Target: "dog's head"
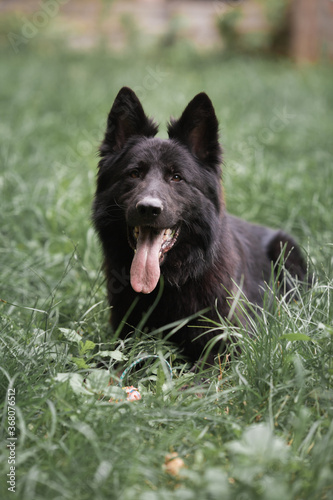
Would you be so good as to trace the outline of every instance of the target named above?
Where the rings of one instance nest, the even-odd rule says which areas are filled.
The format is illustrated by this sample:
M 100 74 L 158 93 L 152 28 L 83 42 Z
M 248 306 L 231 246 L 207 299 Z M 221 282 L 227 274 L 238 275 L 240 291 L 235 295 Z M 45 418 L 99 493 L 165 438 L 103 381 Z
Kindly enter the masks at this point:
M 195 273 L 209 257 L 208 253 L 212 251 L 214 219 L 220 215 L 223 206 L 220 177 L 221 151 L 218 139 L 218 123 L 211 101 L 205 93 L 198 94 L 188 105 L 178 120 L 171 120 L 168 126 L 169 139 L 163 140 L 155 137 L 158 129 L 154 121 L 147 117 L 138 98 L 131 89 L 125 87 L 120 90 L 109 113 L 106 132 L 100 150 L 100 160 L 94 211 L 94 222 L 102 240 L 106 232 L 116 223 L 126 226 L 128 242 L 135 252 L 131 267 L 131 285 L 136 292 L 150 293 L 156 286 L 160 276 L 160 267 L 163 263 L 163 273 L 170 282 L 178 283 L 187 279 L 189 273 Z M 186 260 L 189 265 L 186 270 L 182 269 Z

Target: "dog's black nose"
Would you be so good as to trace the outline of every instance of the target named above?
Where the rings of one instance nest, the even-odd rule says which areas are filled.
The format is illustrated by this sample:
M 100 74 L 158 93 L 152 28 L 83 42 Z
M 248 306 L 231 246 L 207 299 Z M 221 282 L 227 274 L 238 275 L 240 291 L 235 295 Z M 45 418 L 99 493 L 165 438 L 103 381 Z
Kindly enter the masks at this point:
M 136 204 L 136 208 L 140 216 L 146 218 L 155 218 L 159 215 L 160 215 L 163 209 L 162 201 L 157 198 L 150 197 L 146 197 L 140 201 Z

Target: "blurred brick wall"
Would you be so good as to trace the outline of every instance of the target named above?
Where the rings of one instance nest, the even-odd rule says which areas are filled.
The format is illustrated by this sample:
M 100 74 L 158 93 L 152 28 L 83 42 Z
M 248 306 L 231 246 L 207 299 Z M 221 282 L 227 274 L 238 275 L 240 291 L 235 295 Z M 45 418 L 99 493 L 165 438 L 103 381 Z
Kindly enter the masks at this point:
M 200 47 L 212 47 L 222 43 L 216 24 L 216 19 L 232 8 L 232 2 L 225 0 L 117 0 L 109 2 L 102 0 L 0 0 L 0 16 L 4 13 L 15 12 L 22 17 L 22 26 L 26 18 L 40 20 L 47 7 L 57 13 L 49 17 L 59 28 L 63 29 L 72 46 L 80 48 L 88 48 L 94 45 L 102 35 L 112 48 L 121 48 L 125 45 L 127 35 L 124 19 L 132 20 L 132 25 L 151 37 L 169 32 L 172 28 L 172 24 L 176 18 L 181 20 L 177 28 L 180 35 L 191 40 Z M 297 61 L 316 60 L 324 54 L 333 61 L 333 0 L 291 0 L 291 30 L 290 55 Z M 263 3 L 256 0 L 246 0 L 237 3 L 243 14 L 242 22 L 239 27 L 240 32 L 264 31 L 269 29 L 262 8 Z
M 220 40 L 215 21 L 216 9 L 221 7 L 221 0 L 185 0 L 181 1 L 165 0 L 119 0 L 108 2 L 104 0 L 0 0 L 0 15 L 14 12 L 22 18 L 22 25 L 27 18 L 38 21 L 41 17 L 40 12 L 44 13 L 46 9 L 42 5 L 48 5 L 58 13 L 49 17 L 56 25 L 62 25 L 69 37 L 71 46 L 86 48 L 95 44 L 101 34 L 113 48 L 122 48 L 126 42 L 126 21 L 128 29 L 129 22 L 148 36 L 162 35 L 172 29 L 171 24 L 177 15 L 183 20 L 178 24 L 181 35 L 192 40 L 197 44 L 203 46 L 211 46 L 221 41 Z
M 292 7 L 291 36 L 292 34 L 291 45 L 291 54 L 296 61 L 314 61 L 323 56 L 333 60 L 333 2 L 330 0 L 293 0 Z

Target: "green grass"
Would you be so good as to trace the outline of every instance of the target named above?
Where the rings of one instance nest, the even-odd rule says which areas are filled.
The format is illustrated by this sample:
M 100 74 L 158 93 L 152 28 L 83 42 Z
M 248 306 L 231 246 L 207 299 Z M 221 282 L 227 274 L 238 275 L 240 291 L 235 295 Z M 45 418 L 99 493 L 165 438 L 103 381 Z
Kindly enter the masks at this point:
M 16 405 L 16 497 L 29 500 L 78 499 L 160 500 L 165 499 L 333 499 L 332 350 L 333 323 L 332 318 L 332 215 L 333 181 L 332 68 L 319 65 L 298 69 L 288 62 L 222 57 L 217 54 L 199 56 L 187 49 L 121 57 L 104 53 L 79 54 L 45 48 L 44 53 L 28 49 L 19 53 L 1 52 L 1 59 L 0 284 L 0 350 L 1 438 L 1 498 L 12 498 L 7 490 L 8 450 L 7 390 L 15 387 Z M 111 103 L 122 84 L 135 88 L 147 112 L 161 121 L 161 136 L 166 137 L 165 124 L 170 115 L 177 116 L 196 93 L 205 90 L 214 102 L 221 126 L 221 135 L 225 151 L 224 184 L 229 211 L 248 220 L 286 229 L 294 234 L 307 253 L 316 277 L 314 287 L 296 302 L 277 301 L 257 322 L 253 339 L 225 325 L 224 335 L 236 334 L 243 353 L 225 366 L 225 360 L 210 373 L 210 382 L 198 388 L 179 352 L 168 342 L 147 336 L 120 343 L 114 340 L 108 325 L 108 310 L 101 267 L 101 252 L 90 222 L 97 158 L 96 153 Z M 174 374 L 171 382 L 157 360 L 129 373 L 127 384 L 138 384 L 144 398 L 139 402 L 108 403 L 109 397 L 120 398 L 116 388 L 108 386 L 109 373 L 114 376 L 119 359 L 125 366 L 142 354 L 156 354 L 172 363 Z M 165 454 L 176 451 L 186 464 L 179 477 L 168 476 L 163 467 Z

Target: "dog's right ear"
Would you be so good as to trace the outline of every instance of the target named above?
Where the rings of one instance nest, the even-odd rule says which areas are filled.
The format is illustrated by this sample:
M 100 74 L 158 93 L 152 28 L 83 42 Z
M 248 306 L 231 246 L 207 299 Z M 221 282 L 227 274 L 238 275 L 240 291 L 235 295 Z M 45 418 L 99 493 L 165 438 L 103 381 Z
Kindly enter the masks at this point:
M 129 138 L 136 135 L 150 137 L 154 137 L 159 129 L 154 121 L 146 116 L 139 100 L 135 93 L 129 87 L 123 87 L 118 93 L 108 116 L 106 132 L 102 143 L 100 147 L 100 156 L 105 156 L 111 153 L 117 152 L 121 150 Z

